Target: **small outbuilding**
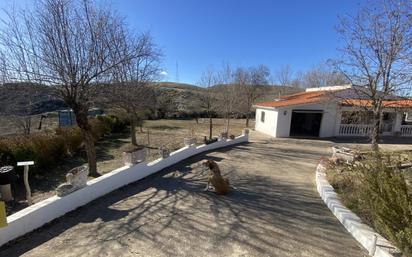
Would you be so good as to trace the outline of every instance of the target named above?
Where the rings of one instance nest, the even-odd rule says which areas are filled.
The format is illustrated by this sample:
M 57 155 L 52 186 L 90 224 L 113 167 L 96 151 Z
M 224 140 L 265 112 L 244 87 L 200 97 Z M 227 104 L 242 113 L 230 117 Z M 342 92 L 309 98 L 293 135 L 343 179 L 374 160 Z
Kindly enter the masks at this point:
M 313 88 L 307 88 L 305 92 L 284 96 L 273 101 L 258 103 L 255 105 L 256 111 L 256 119 L 255 128 L 256 130 L 275 137 L 319 137 L 364 136 L 369 135 L 372 130 L 372 113 L 365 111 L 365 107 L 370 104 L 370 100 L 358 92 L 365 92 L 365 88 L 351 85 L 344 85 L 342 86 L 337 86 Z M 408 112 L 412 107 L 412 100 L 395 96 L 391 96 L 383 101 L 383 112 L 381 126 L 381 135 L 388 136 L 412 136 L 412 124 L 410 114 L 408 119 Z

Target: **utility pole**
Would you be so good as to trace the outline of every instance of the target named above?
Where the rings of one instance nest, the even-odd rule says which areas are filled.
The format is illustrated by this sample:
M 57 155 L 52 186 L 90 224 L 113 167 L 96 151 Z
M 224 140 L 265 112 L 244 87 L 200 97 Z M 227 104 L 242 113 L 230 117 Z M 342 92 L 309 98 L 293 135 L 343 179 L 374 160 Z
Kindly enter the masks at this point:
M 178 63 L 176 60 L 176 75 L 175 82 L 177 82 L 178 84 L 179 80 L 179 70 Z

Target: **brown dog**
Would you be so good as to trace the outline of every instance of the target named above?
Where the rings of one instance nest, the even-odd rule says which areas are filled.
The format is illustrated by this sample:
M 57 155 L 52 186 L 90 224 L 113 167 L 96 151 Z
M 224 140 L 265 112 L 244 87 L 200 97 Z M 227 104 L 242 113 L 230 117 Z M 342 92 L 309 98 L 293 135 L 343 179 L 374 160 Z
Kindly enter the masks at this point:
M 215 192 L 220 195 L 224 195 L 228 193 L 229 193 L 229 183 L 228 179 L 224 179 L 221 174 L 219 167 L 217 163 L 211 160 L 206 161 L 201 164 L 205 166 L 209 169 L 209 176 L 207 185 L 204 191 L 207 191 L 211 183 L 215 189 Z

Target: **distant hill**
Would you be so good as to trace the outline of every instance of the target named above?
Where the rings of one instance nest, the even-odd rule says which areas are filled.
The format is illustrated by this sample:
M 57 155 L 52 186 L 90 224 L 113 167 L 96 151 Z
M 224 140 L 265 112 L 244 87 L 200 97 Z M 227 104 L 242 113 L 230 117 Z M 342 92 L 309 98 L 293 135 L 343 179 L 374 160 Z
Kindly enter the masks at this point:
M 64 102 L 56 98 L 53 89 L 47 86 L 38 84 L 28 83 L 12 83 L 8 84 L 0 85 L 0 115 L 35 115 L 58 110 L 66 108 Z
M 34 115 L 47 112 L 51 112 L 67 108 L 62 100 L 56 98 L 54 89 L 44 85 L 25 83 L 15 83 L 13 84 L 5 84 L 0 86 L 0 115 L 8 115 L 12 114 L 17 115 Z M 159 82 L 151 85 L 156 92 L 158 99 L 158 104 L 168 105 L 166 112 L 181 113 L 189 113 L 197 110 L 201 97 L 205 90 L 204 88 L 189 84 L 169 82 Z M 265 101 L 272 100 L 279 97 L 280 95 L 284 95 L 302 91 L 303 90 L 291 87 L 271 86 L 266 85 L 258 87 L 261 92 L 261 97 L 256 101 Z M 232 86 L 230 85 L 220 85 L 213 87 L 216 90 L 223 86 Z
M 188 90 L 194 90 L 196 91 L 201 90 L 199 91 L 203 90 L 203 88 L 195 85 L 183 83 L 167 82 L 160 82 L 156 83 L 152 83 L 154 84 L 152 86 L 155 88 L 163 89 Z

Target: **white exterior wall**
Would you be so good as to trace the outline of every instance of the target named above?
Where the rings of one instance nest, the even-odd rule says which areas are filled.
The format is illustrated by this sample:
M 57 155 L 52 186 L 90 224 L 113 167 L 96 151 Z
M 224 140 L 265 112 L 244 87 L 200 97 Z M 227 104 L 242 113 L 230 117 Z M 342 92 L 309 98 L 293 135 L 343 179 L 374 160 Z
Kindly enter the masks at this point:
M 289 137 L 290 133 L 290 129 L 293 110 L 310 110 L 323 111 L 319 137 L 332 137 L 338 134 L 334 133 L 340 122 L 340 112 L 337 103 L 333 102 L 334 103 L 310 104 L 298 106 L 293 106 L 269 109 L 261 108 L 257 107 L 256 114 L 256 130 L 274 137 Z M 266 115 L 264 125 L 260 120 L 262 110 L 265 111 Z
M 256 111 L 256 116 L 255 129 L 263 133 L 271 136 L 276 137 L 277 126 L 278 120 L 278 111 L 277 111 L 273 109 L 268 109 L 258 108 Z M 263 112 L 265 112 L 265 121 L 261 122 L 262 111 Z

